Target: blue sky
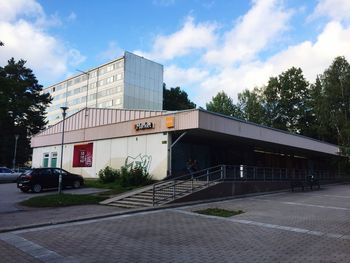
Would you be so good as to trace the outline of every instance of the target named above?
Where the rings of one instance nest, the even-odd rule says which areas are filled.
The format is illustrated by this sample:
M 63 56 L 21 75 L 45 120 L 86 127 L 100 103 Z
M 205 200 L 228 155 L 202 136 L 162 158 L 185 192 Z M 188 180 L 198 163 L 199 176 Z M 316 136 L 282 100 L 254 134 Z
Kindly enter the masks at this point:
M 6 44 L 0 50 L 0 65 L 4 66 L 10 57 L 27 59 L 27 65 L 33 69 L 40 83 L 45 86 L 52 84 L 76 73 L 76 69 L 86 70 L 118 57 L 126 50 L 133 52 L 163 64 L 165 69 L 164 80 L 168 87 L 179 86 L 185 90 L 197 105 L 203 106 L 218 92 L 223 90 L 236 100 L 238 92 L 266 84 L 269 77 L 277 75 L 293 66 L 301 67 L 307 80 L 313 82 L 317 74 L 322 73 L 336 56 L 345 56 L 350 62 L 350 0 L 314 0 L 310 1 L 292 0 L 239 0 L 235 1 L 215 0 L 135 0 L 128 1 L 37 0 L 0 0 L 0 40 Z

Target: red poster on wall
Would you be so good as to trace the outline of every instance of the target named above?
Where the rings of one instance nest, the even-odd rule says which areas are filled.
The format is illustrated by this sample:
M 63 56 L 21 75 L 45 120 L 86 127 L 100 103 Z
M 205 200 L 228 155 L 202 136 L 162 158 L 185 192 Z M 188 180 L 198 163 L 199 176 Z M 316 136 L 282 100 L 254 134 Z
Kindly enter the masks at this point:
M 90 143 L 88 144 L 74 145 L 73 162 L 73 167 L 90 167 L 92 166 L 93 154 L 93 143 Z

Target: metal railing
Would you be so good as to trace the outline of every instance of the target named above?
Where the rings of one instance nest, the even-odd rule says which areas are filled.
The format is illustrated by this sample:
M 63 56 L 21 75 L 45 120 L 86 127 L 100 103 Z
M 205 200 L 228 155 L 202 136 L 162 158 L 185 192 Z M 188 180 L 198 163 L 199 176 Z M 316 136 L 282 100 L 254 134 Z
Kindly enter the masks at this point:
M 226 170 L 225 170 L 223 165 L 213 167 L 209 168 L 195 172 L 166 181 L 161 182 L 153 185 L 153 195 L 152 202 L 153 206 L 172 200 L 174 200 L 178 197 L 183 195 L 189 193 L 202 189 L 216 182 L 224 179 Z
M 157 183 L 153 184 L 152 195 L 152 205 L 154 206 L 174 200 L 185 195 L 207 187 L 219 181 L 276 181 L 307 180 L 307 176 L 312 175 L 320 181 L 342 179 L 339 174 L 332 173 L 328 170 L 318 170 L 294 169 L 265 167 L 260 167 L 241 165 L 219 165 L 202 170 Z

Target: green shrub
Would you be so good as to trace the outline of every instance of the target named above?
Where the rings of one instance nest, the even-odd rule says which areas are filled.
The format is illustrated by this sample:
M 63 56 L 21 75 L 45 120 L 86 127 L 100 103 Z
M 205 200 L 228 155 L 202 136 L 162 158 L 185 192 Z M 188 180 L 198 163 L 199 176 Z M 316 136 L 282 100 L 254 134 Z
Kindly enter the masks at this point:
M 120 178 L 120 183 L 123 187 L 134 186 L 138 186 L 145 185 L 151 182 L 150 177 L 150 176 L 145 170 L 140 167 L 135 168 L 131 169 L 130 170 L 125 167 L 121 167 Z
M 100 170 L 98 174 L 99 178 L 102 183 L 107 183 L 114 182 L 120 178 L 120 171 L 119 171 L 116 169 L 111 168 L 111 167 L 108 166 L 103 169 Z

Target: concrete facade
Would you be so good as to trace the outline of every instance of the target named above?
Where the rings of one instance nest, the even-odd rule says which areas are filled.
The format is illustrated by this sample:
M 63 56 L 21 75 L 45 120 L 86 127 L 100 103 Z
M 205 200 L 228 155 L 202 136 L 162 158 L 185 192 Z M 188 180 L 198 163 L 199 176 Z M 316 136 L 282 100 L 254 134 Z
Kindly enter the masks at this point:
M 62 116 L 60 107 L 65 106 L 69 107 L 69 115 L 73 114 L 86 107 L 105 108 L 145 109 L 158 110 L 162 110 L 163 84 L 163 66 L 157 63 L 135 55 L 129 52 L 125 52 L 123 56 L 115 60 L 86 71 L 43 89 L 43 92 L 50 93 L 53 98 L 52 104 L 48 109 L 47 119 L 50 125 L 54 124 L 61 120 Z
M 152 175 L 154 179 L 163 179 L 165 174 L 167 173 L 167 161 L 168 139 L 167 134 L 159 133 L 155 134 L 100 140 L 93 141 L 93 159 L 91 167 L 72 167 L 72 163 L 74 150 L 74 145 L 78 145 L 80 144 L 69 143 L 64 145 L 63 160 L 62 168 L 71 172 L 82 175 L 85 177 L 98 178 L 98 172 L 108 166 L 115 168 L 118 168 L 122 166 L 132 167 L 139 164 Z M 43 156 L 47 153 L 50 157 L 48 164 L 51 164 L 54 154 L 58 155 L 57 165 L 60 163 L 61 154 L 59 154 L 62 148 L 58 145 L 50 146 L 35 148 L 33 150 L 33 158 L 32 167 L 43 167 Z

